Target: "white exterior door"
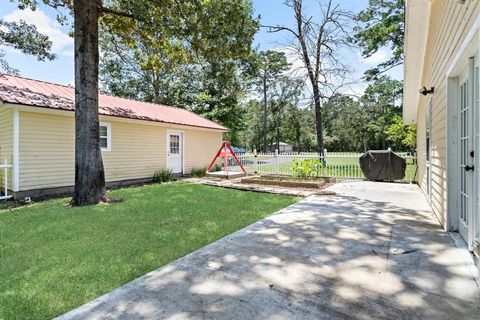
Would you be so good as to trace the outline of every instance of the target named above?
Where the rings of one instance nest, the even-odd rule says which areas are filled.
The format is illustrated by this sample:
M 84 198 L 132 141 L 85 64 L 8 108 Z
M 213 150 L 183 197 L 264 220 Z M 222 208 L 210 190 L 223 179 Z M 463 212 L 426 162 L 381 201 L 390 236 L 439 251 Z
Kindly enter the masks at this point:
M 473 121 L 474 117 L 472 105 L 473 100 L 472 88 L 473 88 L 470 69 L 468 67 L 460 79 L 458 91 L 459 115 L 458 117 L 459 121 L 459 169 L 459 200 L 458 207 L 459 211 L 458 218 L 458 226 L 459 232 L 466 242 L 470 243 L 470 224 L 475 201 L 474 192 L 474 158 L 475 154 L 474 147 L 474 130 Z
M 176 173 L 183 174 L 183 133 L 181 132 L 167 131 L 167 167 L 172 173 Z

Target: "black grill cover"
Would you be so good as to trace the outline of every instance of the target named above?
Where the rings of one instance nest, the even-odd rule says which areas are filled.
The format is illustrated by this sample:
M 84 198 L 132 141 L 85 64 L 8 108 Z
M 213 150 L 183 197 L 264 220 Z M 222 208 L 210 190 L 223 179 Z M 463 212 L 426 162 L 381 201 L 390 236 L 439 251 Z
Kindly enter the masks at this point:
M 406 160 L 390 150 L 384 151 L 371 151 L 373 150 L 367 152 L 359 158 L 359 161 L 362 171 L 366 178 L 372 181 L 391 181 L 404 179 L 405 174 L 406 164 Z

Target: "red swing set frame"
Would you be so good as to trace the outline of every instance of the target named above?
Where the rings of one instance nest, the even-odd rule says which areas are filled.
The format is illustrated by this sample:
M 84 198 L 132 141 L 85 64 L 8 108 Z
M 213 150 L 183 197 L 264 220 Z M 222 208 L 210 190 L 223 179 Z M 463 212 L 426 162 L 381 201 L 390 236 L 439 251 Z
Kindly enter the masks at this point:
M 232 149 L 229 142 L 229 141 L 224 140 L 220 148 L 212 161 L 209 166 L 206 172 L 210 172 L 211 168 L 214 166 L 215 162 L 219 157 L 223 158 L 223 164 L 224 170 L 227 174 L 228 176 L 228 158 L 231 157 L 234 159 L 244 173 L 248 173 L 246 171 Z

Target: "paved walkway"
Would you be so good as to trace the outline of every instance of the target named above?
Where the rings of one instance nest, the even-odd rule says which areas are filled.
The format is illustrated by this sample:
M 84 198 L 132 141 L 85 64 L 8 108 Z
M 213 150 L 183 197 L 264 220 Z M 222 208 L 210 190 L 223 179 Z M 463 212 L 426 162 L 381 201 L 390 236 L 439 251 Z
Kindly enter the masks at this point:
M 480 301 L 479 290 L 471 272 L 462 259 L 461 250 L 453 246 L 450 236 L 440 228 L 418 188 L 414 185 L 360 182 L 337 184 L 331 188 L 337 192 L 337 196 L 312 196 L 272 216 L 222 239 L 142 277 L 63 316 L 62 319 L 313 319 L 480 319 Z

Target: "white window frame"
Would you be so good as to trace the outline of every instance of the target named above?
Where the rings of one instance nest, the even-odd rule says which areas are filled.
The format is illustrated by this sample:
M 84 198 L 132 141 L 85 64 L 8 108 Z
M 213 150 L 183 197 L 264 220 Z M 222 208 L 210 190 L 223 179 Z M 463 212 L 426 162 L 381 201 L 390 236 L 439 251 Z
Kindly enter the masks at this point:
M 107 128 L 107 136 L 101 138 L 107 138 L 107 147 L 105 148 L 101 147 L 101 151 L 105 151 L 107 152 L 111 151 L 111 145 L 112 147 L 111 138 L 111 123 L 100 122 L 100 126 L 108 127 Z

